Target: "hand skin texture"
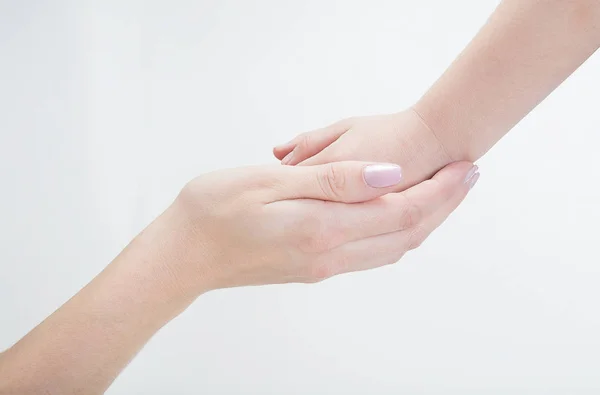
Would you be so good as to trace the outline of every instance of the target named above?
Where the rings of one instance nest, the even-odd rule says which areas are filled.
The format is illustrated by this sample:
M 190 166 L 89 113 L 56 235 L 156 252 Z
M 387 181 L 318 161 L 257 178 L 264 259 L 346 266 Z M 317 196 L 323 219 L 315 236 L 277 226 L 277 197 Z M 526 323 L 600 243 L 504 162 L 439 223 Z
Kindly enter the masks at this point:
M 433 86 L 409 109 L 400 113 L 375 117 L 362 117 L 347 119 L 325 128 L 300 135 L 291 141 L 274 149 L 274 155 L 285 164 L 318 164 L 341 160 L 363 160 L 392 162 L 402 166 L 405 176 L 402 188 L 412 185 L 426 178 L 446 164 L 456 160 L 475 161 L 483 155 L 517 123 L 600 47 L 600 0 L 503 0 L 482 29 Z
M 302 134 L 286 144 L 275 148 L 274 153 L 285 165 L 293 165 L 297 164 L 308 165 L 340 161 L 350 158 L 354 160 L 373 160 L 401 164 L 403 171 L 403 179 L 396 189 L 402 190 L 428 178 L 445 165 L 454 161 L 437 137 L 414 111 L 408 110 L 399 113 L 346 119 L 322 129 Z
M 201 294 L 220 288 L 291 282 L 309 283 L 323 280 L 337 274 L 373 268 L 395 262 L 407 251 L 417 247 L 460 203 L 478 178 L 477 168 L 468 162 L 458 162 L 446 167 L 431 179 L 401 193 L 390 193 L 401 180 L 401 170 L 397 165 L 356 162 L 340 162 L 326 165 L 293 167 L 284 166 L 256 167 L 219 171 L 199 177 L 186 185 L 171 206 L 129 244 L 123 252 L 83 289 L 0 357 L 0 394 L 101 394 L 142 347 L 160 328 L 183 311 Z

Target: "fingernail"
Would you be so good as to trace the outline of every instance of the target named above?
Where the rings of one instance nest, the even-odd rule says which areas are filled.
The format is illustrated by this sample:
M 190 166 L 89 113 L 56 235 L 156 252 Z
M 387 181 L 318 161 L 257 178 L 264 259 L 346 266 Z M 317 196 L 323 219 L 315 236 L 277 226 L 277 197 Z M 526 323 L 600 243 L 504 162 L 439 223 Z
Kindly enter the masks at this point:
M 398 184 L 402 178 L 401 166 L 391 164 L 375 164 L 366 166 L 363 172 L 365 182 L 370 186 L 376 188 L 383 188 L 392 186 Z
M 473 165 L 473 166 L 469 171 L 465 177 L 464 182 L 465 184 L 469 183 L 469 182 L 473 176 L 478 170 L 479 169 L 477 165 Z
M 292 159 L 294 155 L 294 150 L 293 150 L 287 154 L 282 160 L 281 163 L 284 165 L 286 165 L 291 162 Z
M 470 191 L 473 187 L 474 187 L 478 180 L 480 176 L 480 173 L 475 173 L 470 179 L 468 182 L 468 187 Z

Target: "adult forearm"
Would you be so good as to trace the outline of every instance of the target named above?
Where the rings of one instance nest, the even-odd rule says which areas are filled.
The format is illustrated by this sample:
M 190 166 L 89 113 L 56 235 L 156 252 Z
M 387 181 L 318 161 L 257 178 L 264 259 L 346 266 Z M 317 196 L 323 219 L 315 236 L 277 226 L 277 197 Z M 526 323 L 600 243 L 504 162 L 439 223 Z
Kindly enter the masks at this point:
M 193 299 L 192 294 L 184 292 L 175 276 L 166 271 L 165 260 L 181 259 L 179 251 L 185 251 L 177 222 L 177 217 L 171 208 L 131 243 L 106 269 L 76 295 L 15 345 L 0 356 L 0 394 L 102 394 L 114 379 L 157 330 L 183 310 Z
M 504 0 L 478 34 L 442 76 L 415 105 L 414 109 L 437 136 L 453 159 L 478 159 L 600 47 L 600 0 Z
M 305 167 L 273 166 L 250 167 L 213 172 L 196 178 L 185 186 L 171 207 L 133 241 L 101 274 L 56 312 L 0 357 L 0 394 L 101 394 L 152 335 L 185 308 L 198 296 L 213 289 L 257 285 L 320 281 L 338 274 L 378 267 L 398 261 L 406 252 L 417 247 L 461 202 L 479 177 L 478 168 L 469 162 L 453 163 L 436 174 L 433 182 L 424 183 L 401 193 L 392 193 L 403 178 L 401 168 L 393 164 L 351 161 L 342 161 L 326 165 Z

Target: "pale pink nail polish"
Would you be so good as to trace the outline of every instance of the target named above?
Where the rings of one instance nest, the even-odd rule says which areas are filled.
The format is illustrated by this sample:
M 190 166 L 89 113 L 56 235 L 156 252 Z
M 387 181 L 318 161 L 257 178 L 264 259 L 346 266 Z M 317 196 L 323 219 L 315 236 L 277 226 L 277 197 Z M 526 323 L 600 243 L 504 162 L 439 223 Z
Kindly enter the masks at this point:
M 477 182 L 480 176 L 480 173 L 475 173 L 471 178 L 468 183 L 469 190 L 473 188 Z
M 469 171 L 465 177 L 464 182 L 466 184 L 468 184 L 473 176 L 478 170 L 479 169 L 477 165 L 474 165 Z
M 363 172 L 365 182 L 370 186 L 376 188 L 386 188 L 398 184 L 402 178 L 402 174 L 400 166 L 392 164 L 374 164 L 366 166 Z

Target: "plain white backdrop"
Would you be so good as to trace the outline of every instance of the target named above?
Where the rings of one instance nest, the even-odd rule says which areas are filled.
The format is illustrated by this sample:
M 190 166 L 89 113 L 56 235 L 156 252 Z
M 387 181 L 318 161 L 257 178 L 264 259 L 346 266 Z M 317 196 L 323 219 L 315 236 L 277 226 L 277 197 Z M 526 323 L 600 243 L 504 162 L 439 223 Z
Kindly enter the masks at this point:
M 255 1 L 233 0 L 70 0 L 0 1 L 0 349 L 6 349 L 87 283 L 146 225 L 167 206 L 188 178 L 213 169 L 272 162 L 271 147 L 301 132 L 350 116 L 392 112 L 409 106 L 436 79 L 482 25 L 499 2 L 490 0 L 367 0 Z M 463 205 L 423 246 L 396 265 L 370 272 L 343 276 L 315 286 L 289 285 L 219 291 L 202 296 L 191 308 L 160 331 L 116 381 L 107 394 L 507 394 L 584 394 L 600 392 L 600 205 L 600 133 L 600 58 L 596 55 L 479 162 L 482 178 Z

